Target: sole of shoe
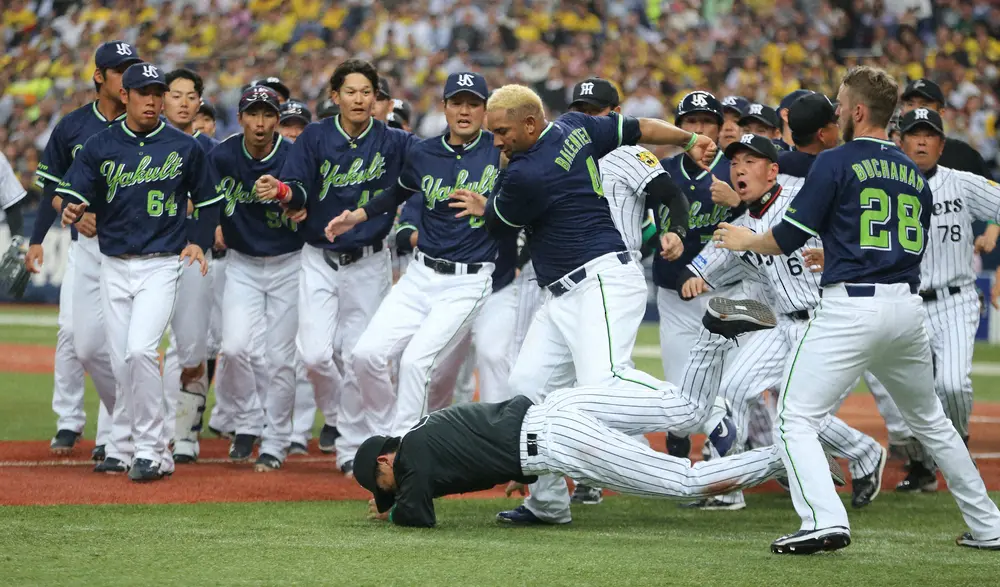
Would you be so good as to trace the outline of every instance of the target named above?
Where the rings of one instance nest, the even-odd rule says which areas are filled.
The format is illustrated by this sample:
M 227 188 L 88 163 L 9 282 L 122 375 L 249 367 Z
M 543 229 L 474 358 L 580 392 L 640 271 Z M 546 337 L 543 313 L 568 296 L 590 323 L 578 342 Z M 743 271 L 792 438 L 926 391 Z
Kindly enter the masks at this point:
M 288 454 L 291 456 L 294 455 L 308 455 L 309 453 L 308 448 L 303 446 L 293 446 L 289 448 Z
M 829 534 L 816 536 L 806 536 L 794 541 L 779 543 L 780 539 L 771 545 L 771 553 L 778 554 L 807 555 L 822 552 L 832 552 L 846 547 L 851 544 L 850 535 L 839 531 L 835 531 Z
M 689 510 L 708 511 L 738 511 L 746 508 L 746 502 L 734 503 L 728 503 L 716 501 L 709 501 L 703 505 L 699 502 L 695 502 L 692 504 L 687 504 Z
M 754 300 L 736 300 L 725 298 L 717 297 L 709 300 L 707 311 L 712 317 L 723 322 L 744 322 L 756 327 L 749 330 L 756 330 L 772 328 L 776 327 L 776 318 L 767 306 Z
M 280 470 L 280 465 L 277 467 L 262 463 L 254 463 L 254 472 L 265 473 L 274 472 Z
M 174 454 L 173 457 L 175 464 L 193 464 L 197 462 L 197 457 L 195 456 L 184 454 Z
M 962 535 L 956 539 L 956 544 L 963 547 L 972 548 L 981 550 L 1000 551 L 1000 538 L 989 540 L 977 540 L 973 538 Z
M 317 445 L 321 453 L 327 454 L 331 454 L 335 453 L 335 445 Z
M 881 453 L 876 475 L 875 489 L 872 495 L 863 502 L 856 504 L 852 499 L 852 506 L 856 508 L 862 508 L 870 504 L 880 494 L 884 470 L 887 463 L 888 456 L 888 452 L 883 446 L 881 449 Z
M 74 447 L 70 446 L 50 446 L 50 450 L 51 454 L 58 456 L 66 456 L 72 453 Z

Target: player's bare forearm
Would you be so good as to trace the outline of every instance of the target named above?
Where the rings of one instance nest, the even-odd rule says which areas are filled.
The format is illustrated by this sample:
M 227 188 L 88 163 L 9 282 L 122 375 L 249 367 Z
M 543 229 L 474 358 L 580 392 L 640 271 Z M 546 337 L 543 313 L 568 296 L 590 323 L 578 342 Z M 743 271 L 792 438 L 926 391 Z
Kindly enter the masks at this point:
M 783 254 L 771 231 L 762 234 L 758 234 L 743 226 L 737 226 L 727 223 L 720 223 L 713 235 L 716 247 L 736 251 L 749 251 L 764 255 L 779 255 Z
M 782 251 L 772 234 L 769 230 L 766 234 L 754 235 L 754 237 L 750 242 L 748 250 L 764 255 L 783 255 Z

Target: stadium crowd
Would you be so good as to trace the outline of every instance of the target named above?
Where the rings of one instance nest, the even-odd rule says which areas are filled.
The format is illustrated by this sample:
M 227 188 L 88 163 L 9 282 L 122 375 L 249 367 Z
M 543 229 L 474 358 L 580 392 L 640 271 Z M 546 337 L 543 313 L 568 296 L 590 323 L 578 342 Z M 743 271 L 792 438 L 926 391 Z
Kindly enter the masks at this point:
M 492 88 L 513 81 L 533 85 L 553 112 L 565 110 L 574 81 L 593 74 L 617 81 L 625 97 L 625 114 L 669 117 L 676 100 L 691 89 L 708 89 L 718 96 L 737 95 L 776 107 L 781 97 L 801 87 L 835 95 L 837 82 L 848 67 L 860 63 L 879 65 L 902 81 L 925 77 L 936 80 L 943 90 L 949 106 L 943 114 L 949 135 L 968 141 L 995 169 L 998 159 L 996 124 L 1000 87 L 1000 1 L 975 0 L 506 0 L 489 3 L 467 0 L 12 0 L 4 3 L 1 34 L 5 49 L 0 61 L 0 144 L 26 188 L 30 189 L 39 154 L 59 118 L 92 98 L 93 52 L 101 41 L 120 38 L 136 45 L 142 57 L 166 69 L 188 65 L 206 78 L 206 96 L 217 112 L 217 133 L 221 138 L 236 130 L 235 109 L 241 88 L 252 79 L 275 75 L 314 110 L 325 97 L 332 68 L 349 55 L 372 60 L 390 81 L 392 96 L 412 102 L 412 129 L 421 136 L 432 136 L 444 128 L 440 86 L 448 73 L 469 69 L 484 72 Z

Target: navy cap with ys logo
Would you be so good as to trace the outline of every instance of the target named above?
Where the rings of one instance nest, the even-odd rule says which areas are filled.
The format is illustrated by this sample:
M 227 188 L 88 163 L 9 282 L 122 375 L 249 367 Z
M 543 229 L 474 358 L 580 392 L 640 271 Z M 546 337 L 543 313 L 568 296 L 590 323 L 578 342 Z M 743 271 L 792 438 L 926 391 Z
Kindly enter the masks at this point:
M 127 90 L 138 89 L 154 85 L 162 86 L 165 91 L 168 87 L 166 83 L 164 74 L 154 65 L 150 63 L 140 62 L 129 66 L 122 76 L 122 87 Z
M 98 69 L 116 69 L 122 66 L 138 63 L 142 61 L 138 54 L 137 50 L 130 44 L 124 41 L 118 40 L 102 43 L 98 48 L 95 54 L 95 64 Z
M 681 99 L 677 106 L 675 114 L 675 124 L 679 124 L 682 118 L 687 115 L 697 112 L 704 112 L 712 114 L 716 117 L 717 121 L 721 125 L 724 119 L 722 105 L 714 95 L 706 91 L 696 91 L 688 94 Z
M 312 114 L 305 103 L 297 100 L 289 100 L 280 106 L 280 122 L 285 123 L 294 120 L 299 120 L 305 124 L 309 124 L 312 120 Z
M 280 99 L 278 93 L 270 87 L 260 85 L 251 87 L 242 94 L 239 102 L 238 109 L 240 114 L 259 104 L 267 107 L 273 109 L 276 113 L 280 113 Z
M 486 101 L 489 94 L 486 80 L 481 74 L 473 72 L 461 72 L 449 75 L 444 86 L 443 98 L 446 100 L 462 92 L 468 92 Z

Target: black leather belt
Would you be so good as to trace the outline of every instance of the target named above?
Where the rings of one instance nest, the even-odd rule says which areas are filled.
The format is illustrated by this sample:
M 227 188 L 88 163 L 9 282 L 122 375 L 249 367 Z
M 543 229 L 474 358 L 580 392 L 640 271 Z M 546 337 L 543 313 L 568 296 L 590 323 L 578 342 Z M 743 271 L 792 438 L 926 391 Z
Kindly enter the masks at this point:
M 124 260 L 137 260 L 161 258 L 176 256 L 180 253 L 162 252 L 157 253 L 139 254 L 127 254 L 114 256 L 117 258 Z
M 342 251 L 336 251 L 325 249 L 323 251 L 324 257 L 328 265 L 336 271 L 341 267 L 349 265 L 358 261 L 365 257 L 365 249 L 369 247 L 365 247 Z M 380 241 L 371 245 L 371 254 L 380 252 L 384 247 L 384 243 Z
M 483 264 L 479 263 L 461 264 L 445 260 L 431 258 L 425 255 L 421 255 L 421 260 L 424 265 L 429 268 L 440 274 L 453 275 L 458 273 L 457 269 L 459 265 L 465 265 L 465 274 L 475 274 L 483 269 Z
M 797 311 L 786 313 L 785 316 L 791 319 L 804 321 L 808 321 L 810 318 L 808 310 L 797 310 Z
M 844 285 L 848 297 L 875 297 L 876 285 L 867 285 L 845 284 Z M 918 285 L 910 282 L 909 286 L 911 294 L 918 294 Z M 823 297 L 823 290 L 820 288 L 820 297 Z
M 945 292 L 946 290 L 948 296 L 958 295 L 961 291 L 961 287 L 954 286 L 953 286 L 939 290 L 930 290 L 920 291 L 919 294 L 924 302 L 935 301 L 946 296 L 942 295 L 939 296 L 939 292 Z
M 587 277 L 587 273 L 585 268 L 580 268 L 557 281 L 552 283 L 547 286 L 548 291 L 555 297 L 559 297 L 568 292 Z M 632 256 L 628 251 L 616 252 L 616 258 L 624 265 L 632 262 Z

